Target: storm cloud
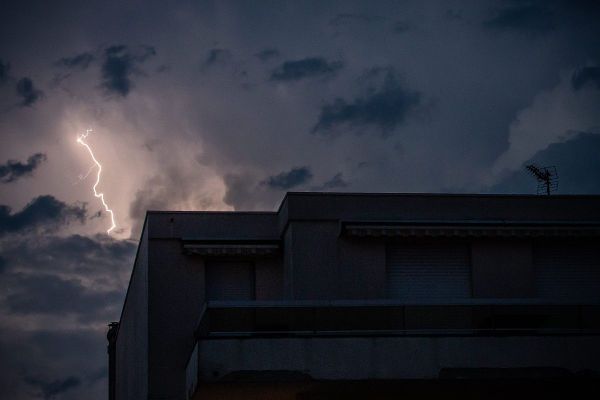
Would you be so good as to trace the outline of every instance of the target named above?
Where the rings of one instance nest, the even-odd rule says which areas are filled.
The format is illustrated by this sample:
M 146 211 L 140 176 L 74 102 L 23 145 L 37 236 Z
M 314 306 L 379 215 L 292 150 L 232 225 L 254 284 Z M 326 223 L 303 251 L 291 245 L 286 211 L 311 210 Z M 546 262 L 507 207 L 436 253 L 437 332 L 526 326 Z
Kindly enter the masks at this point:
M 93 61 L 95 60 L 95 56 L 91 53 L 87 52 L 85 52 L 69 57 L 64 57 L 57 61 L 56 64 L 64 67 L 74 69 L 76 68 L 84 70 L 88 68 Z
M 204 63 L 207 66 L 211 66 L 217 64 L 222 64 L 226 63 L 231 60 L 232 54 L 228 49 L 218 48 L 214 48 L 209 50 Z
M 61 201 L 50 195 L 43 195 L 34 199 L 29 203 L 20 211 L 15 213 L 11 213 L 11 208 L 5 205 L 0 205 L 0 235 L 10 232 L 16 232 L 40 229 L 48 230 L 69 222 L 74 221 L 84 222 L 87 214 L 86 208 L 84 204 L 69 205 Z
M 551 144 L 546 148 L 538 152 L 532 157 L 523 163 L 522 167 L 503 178 L 501 182 L 493 186 L 489 191 L 499 193 L 536 193 L 537 182 L 524 167 L 530 164 L 535 164 L 541 166 L 556 166 L 559 178 L 557 194 L 596 194 L 600 192 L 600 141 L 600 135 L 587 132 L 578 132 L 566 141 Z
M 44 93 L 40 90 L 36 88 L 32 80 L 27 77 L 19 79 L 16 85 L 16 91 L 18 96 L 22 98 L 20 105 L 24 107 L 30 107 L 44 96 Z
M 278 57 L 280 56 L 280 51 L 274 48 L 266 48 L 255 54 L 255 55 L 260 61 L 265 62 Z
M 578 69 L 574 72 L 571 79 L 571 83 L 574 90 L 579 90 L 588 85 L 592 85 L 595 84 L 596 89 L 600 89 L 600 67 L 596 66 L 589 66 Z
M 295 167 L 291 169 L 269 177 L 262 183 L 271 188 L 281 190 L 287 190 L 308 183 L 312 179 L 313 175 L 309 168 L 307 166 Z
M 312 78 L 321 78 L 334 77 L 342 68 L 344 64 L 340 61 L 328 61 L 321 57 L 311 57 L 302 59 L 285 61 L 271 73 L 270 80 L 275 81 L 297 81 Z
M 10 312 L 21 314 L 51 314 L 55 315 L 72 314 L 79 314 L 81 318 L 89 319 L 93 314 L 93 318 L 109 319 L 117 312 L 119 300 L 123 300 L 121 290 L 105 291 L 99 291 L 83 286 L 79 280 L 73 279 L 65 279 L 51 274 L 20 275 L 3 277 L 15 282 L 13 289 L 6 297 L 4 302 Z
M 45 381 L 41 379 L 37 378 L 29 377 L 25 380 L 28 384 L 39 389 L 44 399 L 51 399 L 58 395 L 62 394 L 70 389 L 77 387 L 81 385 L 80 379 L 74 376 L 71 376 L 64 379 L 59 379 L 51 381 Z
M 484 22 L 484 26 L 491 29 L 502 30 L 513 30 L 523 32 L 547 32 L 555 29 L 556 25 L 554 21 L 554 14 L 550 8 L 545 3 L 524 3 L 505 7 L 496 11 L 494 16 Z
M 3 311 L 0 317 L 0 351 L 2 358 L 0 365 L 0 385 L 3 389 L 0 398 L 23 398 L 23 392 L 34 398 L 104 398 L 106 391 L 106 348 L 105 327 L 107 322 L 118 318 L 137 245 L 131 241 L 116 240 L 104 235 L 39 235 L 31 233 L 2 241 L 2 270 L 0 307 Z
M 523 168 L 523 164 L 556 165 L 559 175 L 559 193 L 600 193 L 597 178 L 600 130 L 598 77 L 600 24 L 600 1 L 505 1 L 487 0 L 450 4 L 446 1 L 374 2 L 370 1 L 265 3 L 207 1 L 199 5 L 184 1 L 140 3 L 91 1 L 48 6 L 47 2 L 13 2 L 0 13 L 0 33 L 11 40 L 0 41 L 1 182 L 0 189 L 0 376 L 0 398 L 30 400 L 52 396 L 63 400 L 106 399 L 106 322 L 118 320 L 146 210 L 275 210 L 288 190 L 324 190 L 367 192 L 460 192 L 535 193 L 536 183 Z M 114 211 L 118 227 L 107 236 L 108 220 L 92 190 L 97 171 L 80 180 L 93 165 L 86 151 L 74 141 L 77 134 L 93 127 L 89 142 L 103 168 L 98 188 Z M 33 167 L 28 155 L 47 154 L 48 162 Z M 14 89 L 20 78 L 26 78 L 19 93 Z
M 340 98 L 335 99 L 333 103 L 324 105 L 321 109 L 318 121 L 312 129 L 312 133 L 329 134 L 340 127 L 347 127 L 362 132 L 361 128 L 375 127 L 384 135 L 392 133 L 395 128 L 405 122 L 408 115 L 421 103 L 421 93 L 405 88 L 401 84 L 393 70 L 385 73 L 384 81 L 377 87 L 369 87 L 364 94 L 350 101 Z
M 132 49 L 124 45 L 114 45 L 104 49 L 104 60 L 101 68 L 102 74 L 102 87 L 110 94 L 116 94 L 123 97 L 127 96 L 134 87 L 133 76 L 142 74 L 139 66 L 150 58 L 156 55 L 156 50 L 151 46 L 141 46 Z
M 75 291 L 86 296 L 91 296 L 100 291 L 110 294 L 115 290 L 122 290 L 126 284 L 121 278 L 128 276 L 130 264 L 133 260 L 137 246 L 134 241 L 126 240 L 116 240 L 104 235 L 85 236 L 76 234 L 66 236 L 48 235 L 35 241 L 30 240 L 25 236 L 5 244 L 3 253 L 4 267 L 5 272 L 11 274 L 11 283 L 13 287 L 13 293 L 27 292 L 19 288 L 25 285 L 35 285 L 36 281 L 31 279 L 41 275 L 54 281 L 55 286 L 65 285 L 71 287 L 71 292 Z M 65 305 L 65 307 L 78 307 L 75 305 Z M 36 298 L 36 294 L 30 293 L 31 297 Z M 99 299 L 101 304 L 104 300 Z
M 45 154 L 41 153 L 36 153 L 28 158 L 25 163 L 14 160 L 9 160 L 4 164 L 0 164 L 0 182 L 5 183 L 9 183 L 14 182 L 23 177 L 32 176 L 34 170 L 36 170 L 47 158 Z
M 340 172 L 336 174 L 330 179 L 326 181 L 322 184 L 318 186 L 311 188 L 312 190 L 321 191 L 327 191 L 335 189 L 340 189 L 348 187 L 351 184 L 343 178 L 343 173 Z
M 72 400 L 84 398 L 106 398 L 106 378 L 92 379 L 98 376 L 105 376 L 106 340 L 103 330 L 82 329 L 56 330 L 64 321 L 53 318 L 48 321 L 46 329 L 34 331 L 0 327 L 0 351 L 2 355 L 0 366 L 0 383 L 2 390 L 0 396 L 4 399 L 64 399 Z
M 10 68 L 10 64 L 1 59 L 0 60 L 0 84 L 2 84 L 6 83 L 9 77 Z
M 380 23 L 386 20 L 384 16 L 355 13 L 341 13 L 336 15 L 329 21 L 330 25 L 337 27 L 347 25 L 361 24 L 365 24 Z

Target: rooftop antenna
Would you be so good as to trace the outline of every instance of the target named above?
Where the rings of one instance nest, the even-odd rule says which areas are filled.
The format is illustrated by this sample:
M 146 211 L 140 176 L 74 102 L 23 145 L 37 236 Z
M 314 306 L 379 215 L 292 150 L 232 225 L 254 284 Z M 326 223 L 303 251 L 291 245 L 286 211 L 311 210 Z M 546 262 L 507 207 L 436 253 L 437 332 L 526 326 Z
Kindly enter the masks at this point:
M 538 183 L 537 190 L 537 195 L 544 194 L 549 195 L 553 192 L 557 191 L 558 187 L 558 176 L 557 171 L 555 166 L 539 167 L 533 164 L 530 164 L 525 167 L 536 179 Z

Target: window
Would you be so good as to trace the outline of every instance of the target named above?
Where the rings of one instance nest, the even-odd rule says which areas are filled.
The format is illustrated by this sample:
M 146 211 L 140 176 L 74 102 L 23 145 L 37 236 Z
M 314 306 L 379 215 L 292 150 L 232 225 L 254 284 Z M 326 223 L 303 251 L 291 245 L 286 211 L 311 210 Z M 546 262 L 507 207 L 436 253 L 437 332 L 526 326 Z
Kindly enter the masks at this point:
M 207 300 L 255 300 L 255 275 L 254 266 L 251 262 L 237 261 L 208 261 L 206 264 L 206 276 Z
M 398 299 L 413 301 L 431 301 L 449 299 L 467 298 L 471 297 L 471 276 L 469 257 L 470 252 L 468 244 L 460 243 L 408 243 L 388 245 L 386 266 L 388 297 Z

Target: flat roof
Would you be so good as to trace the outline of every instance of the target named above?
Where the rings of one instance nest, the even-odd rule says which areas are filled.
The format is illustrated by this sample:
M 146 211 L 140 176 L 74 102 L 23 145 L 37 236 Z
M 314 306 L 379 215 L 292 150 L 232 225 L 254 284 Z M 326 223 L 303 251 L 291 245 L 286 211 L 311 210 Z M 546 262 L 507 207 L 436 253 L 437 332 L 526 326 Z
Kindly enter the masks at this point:
M 508 222 L 529 223 L 562 223 L 567 222 L 588 223 L 600 223 L 600 195 L 554 195 L 492 194 L 422 193 L 380 193 L 288 192 L 284 196 L 277 210 L 271 211 L 167 211 L 153 210 L 147 211 L 149 238 L 175 238 L 192 237 L 202 239 L 271 239 L 280 237 L 290 223 L 296 221 L 378 221 L 405 221 L 472 222 L 504 223 Z

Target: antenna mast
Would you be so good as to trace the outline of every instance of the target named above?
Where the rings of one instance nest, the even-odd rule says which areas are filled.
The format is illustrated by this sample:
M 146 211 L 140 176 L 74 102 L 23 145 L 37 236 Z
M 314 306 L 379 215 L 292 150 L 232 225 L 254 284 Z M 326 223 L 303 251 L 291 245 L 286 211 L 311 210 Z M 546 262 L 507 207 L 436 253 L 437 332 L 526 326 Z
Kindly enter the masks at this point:
M 557 171 L 555 166 L 539 167 L 533 164 L 531 164 L 526 166 L 526 169 L 535 177 L 538 182 L 537 190 L 537 194 L 544 194 L 549 195 L 554 192 L 558 189 L 558 176 Z

